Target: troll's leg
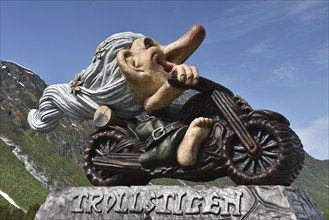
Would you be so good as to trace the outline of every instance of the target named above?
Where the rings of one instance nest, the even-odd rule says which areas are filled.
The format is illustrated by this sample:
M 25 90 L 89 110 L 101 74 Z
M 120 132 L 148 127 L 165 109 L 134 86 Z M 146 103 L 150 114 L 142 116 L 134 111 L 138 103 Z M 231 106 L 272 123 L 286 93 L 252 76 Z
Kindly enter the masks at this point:
M 188 129 L 184 137 L 177 150 L 177 160 L 180 165 L 185 167 L 192 166 L 197 162 L 198 152 L 199 148 L 204 140 L 208 137 L 210 133 L 214 123 L 212 119 L 208 118 L 204 118 L 200 117 L 193 120 Z

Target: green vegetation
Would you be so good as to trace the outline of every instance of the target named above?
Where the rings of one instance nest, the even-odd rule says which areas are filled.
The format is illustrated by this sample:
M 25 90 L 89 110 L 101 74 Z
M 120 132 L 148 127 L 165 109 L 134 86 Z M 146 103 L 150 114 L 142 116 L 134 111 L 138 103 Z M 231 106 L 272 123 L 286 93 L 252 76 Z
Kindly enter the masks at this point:
M 19 209 L 11 207 L 6 205 L 1 205 L 0 203 L 0 219 L 3 220 L 34 220 L 36 213 L 39 208 L 39 205 L 32 205 L 26 213 L 23 211 Z
M 82 150 L 79 150 L 79 146 L 73 146 L 68 143 L 82 144 L 81 140 L 82 134 L 75 129 L 71 128 L 65 128 L 61 125 L 54 131 L 46 134 L 38 133 L 29 129 L 26 118 L 27 118 L 27 112 L 22 110 L 11 111 L 10 114 L 3 109 L 0 109 L 0 120 L 2 125 L 0 127 L 0 134 L 5 137 L 11 140 L 16 144 L 19 145 L 23 153 L 29 156 L 29 160 L 35 162 L 37 166 L 49 179 L 52 186 L 85 186 L 90 185 L 84 174 L 82 167 L 79 163 L 82 163 Z M 81 125 L 79 129 L 91 131 L 85 126 Z M 26 114 L 21 114 L 21 112 L 26 112 Z
M 39 204 L 35 204 L 31 206 L 30 207 L 24 217 L 24 220 L 34 220 L 36 214 L 40 206 Z
M 313 158 L 308 155 L 306 155 L 304 167 L 294 183 L 293 182 L 293 186 L 299 187 L 307 190 L 315 201 L 319 209 L 324 213 L 329 213 L 329 168 L 328 170 L 329 164 L 329 160 L 323 161 L 317 160 Z
M 325 220 L 329 220 L 329 211 L 325 211 L 323 214 Z
M 7 206 L 0 205 L 0 219 L 5 220 L 24 220 L 25 213 L 22 210 L 18 209 L 13 209 Z
M 0 118 L 0 136 L 10 140 L 21 149 L 22 153 L 28 156 L 29 162 L 34 164 L 34 168 L 48 178 L 48 184 L 54 187 L 77 186 L 90 186 L 81 165 L 82 161 L 83 143 L 81 139 L 86 137 L 91 132 L 92 128 L 87 123 L 75 123 L 77 127 L 71 126 L 71 121 L 62 119 L 61 123 L 55 131 L 45 134 L 39 133 L 31 130 L 27 121 L 28 110 L 37 107 L 38 100 L 41 95 L 45 85 L 36 75 L 25 74 L 8 65 L 7 71 L 11 68 L 12 77 L 5 74 L 1 75 L 0 80 L 1 99 Z M 9 195 L 19 206 L 29 211 L 23 215 L 25 219 L 34 219 L 35 212 L 38 206 L 32 204 L 42 204 L 48 193 L 49 189 L 32 176 L 26 169 L 23 164 L 12 152 L 13 146 L 9 146 L 0 139 L 0 189 Z M 0 219 L 22 219 L 21 210 L 16 208 L 7 202 L 4 198 L 0 196 L 0 205 L 2 209 Z M 16 79 L 25 80 L 25 87 L 21 86 L 16 83 Z
M 11 205 L 8 201 L 1 196 L 0 197 L 0 205 L 5 206 L 12 207 L 10 208 L 15 208 L 15 207 Z
M 25 209 L 28 209 L 31 204 L 42 203 L 49 192 L 48 189 L 32 176 L 25 168 L 22 162 L 19 161 L 16 157 L 11 151 L 9 146 L 8 146 L 0 139 L 0 165 L 1 169 L 0 176 L 0 189 L 6 193 L 20 206 Z M 3 201 L 3 197 L 1 201 L 1 204 Z

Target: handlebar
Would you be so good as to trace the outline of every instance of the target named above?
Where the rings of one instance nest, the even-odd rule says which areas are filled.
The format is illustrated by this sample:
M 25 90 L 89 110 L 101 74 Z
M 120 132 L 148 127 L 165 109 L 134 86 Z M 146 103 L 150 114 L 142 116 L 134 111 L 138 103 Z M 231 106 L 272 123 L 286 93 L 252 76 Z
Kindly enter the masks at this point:
M 167 78 L 169 84 L 174 87 L 182 88 L 186 90 L 189 89 L 193 89 L 203 93 L 213 93 L 214 90 L 219 90 L 224 92 L 231 96 L 234 96 L 234 93 L 230 90 L 224 86 L 212 81 L 208 79 L 203 77 L 199 77 L 199 80 L 197 84 L 195 85 L 187 85 L 183 83 L 179 82 L 176 76 L 171 75 L 168 79 Z

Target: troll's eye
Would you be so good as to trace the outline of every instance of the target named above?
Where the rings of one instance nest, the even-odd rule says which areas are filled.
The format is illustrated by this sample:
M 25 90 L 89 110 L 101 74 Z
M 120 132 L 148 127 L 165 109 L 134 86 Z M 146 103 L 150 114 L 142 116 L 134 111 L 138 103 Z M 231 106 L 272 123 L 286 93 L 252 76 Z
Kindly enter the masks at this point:
M 153 40 L 149 38 L 145 38 L 144 40 L 144 44 L 146 49 L 151 47 L 155 45 L 153 43 L 152 41 Z

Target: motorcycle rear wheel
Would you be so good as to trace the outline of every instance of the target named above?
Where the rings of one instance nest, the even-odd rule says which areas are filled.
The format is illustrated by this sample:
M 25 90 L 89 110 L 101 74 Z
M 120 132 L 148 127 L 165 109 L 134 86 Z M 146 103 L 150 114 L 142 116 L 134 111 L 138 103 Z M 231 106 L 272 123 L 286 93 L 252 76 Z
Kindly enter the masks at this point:
M 290 185 L 295 179 L 299 173 L 303 165 L 304 157 L 303 147 L 299 138 L 289 126 L 276 120 L 271 120 L 255 118 L 246 123 L 246 129 L 250 132 L 261 149 L 259 155 L 256 157 L 251 157 L 247 152 L 240 142 L 238 136 L 232 132 L 228 134 L 224 141 L 223 151 L 226 162 L 227 172 L 230 177 L 236 184 L 251 185 Z
M 138 157 L 143 150 L 144 146 L 126 129 L 115 126 L 104 130 L 98 131 L 91 135 L 88 141 L 84 154 L 84 167 L 88 180 L 95 186 L 107 186 L 124 185 L 128 186 L 133 185 L 146 185 L 152 179 L 143 172 L 142 172 L 138 161 Z M 95 166 L 95 160 L 99 159 L 104 161 L 103 167 Z

